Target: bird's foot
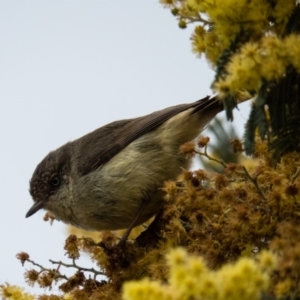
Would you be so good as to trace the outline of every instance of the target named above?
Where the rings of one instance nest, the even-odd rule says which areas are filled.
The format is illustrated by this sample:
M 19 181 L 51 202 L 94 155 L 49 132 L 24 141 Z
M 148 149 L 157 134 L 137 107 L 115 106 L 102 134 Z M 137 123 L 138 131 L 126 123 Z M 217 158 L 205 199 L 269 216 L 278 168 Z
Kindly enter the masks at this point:
M 124 268 L 128 267 L 130 264 L 130 258 L 127 247 L 127 241 L 123 239 L 121 239 L 118 244 L 111 246 L 106 245 L 102 240 L 98 245 L 103 248 L 104 252 L 106 253 L 109 258 L 110 262 L 114 264 Z

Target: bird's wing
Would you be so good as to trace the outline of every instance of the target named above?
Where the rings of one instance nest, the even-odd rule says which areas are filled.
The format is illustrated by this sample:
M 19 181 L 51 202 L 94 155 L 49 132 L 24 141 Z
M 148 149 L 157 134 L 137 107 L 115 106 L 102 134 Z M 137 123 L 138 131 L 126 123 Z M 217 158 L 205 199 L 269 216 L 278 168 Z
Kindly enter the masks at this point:
M 193 103 L 177 105 L 138 118 L 118 121 L 106 125 L 84 136 L 78 140 L 79 144 L 78 159 L 79 163 L 78 168 L 78 172 L 82 175 L 87 174 L 106 163 L 128 145 L 135 140 L 145 134 L 153 130 L 174 116 L 181 112 L 191 108 L 195 108 L 192 113 L 196 113 L 207 109 L 208 113 L 211 109 L 217 112 L 223 109 L 221 102 L 215 97 L 211 98 L 208 96 Z M 89 153 L 85 153 L 84 156 L 80 157 L 80 153 L 84 153 L 85 149 L 89 149 Z

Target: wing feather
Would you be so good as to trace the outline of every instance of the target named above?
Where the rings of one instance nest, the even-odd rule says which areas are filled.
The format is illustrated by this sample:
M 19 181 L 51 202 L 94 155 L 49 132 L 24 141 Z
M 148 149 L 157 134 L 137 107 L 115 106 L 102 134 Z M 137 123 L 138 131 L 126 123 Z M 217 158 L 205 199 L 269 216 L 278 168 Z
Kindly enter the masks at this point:
M 221 103 L 216 97 L 211 98 L 208 96 L 193 103 L 177 105 L 150 114 L 139 118 L 117 121 L 106 125 L 78 139 L 79 145 L 77 156 L 79 162 L 78 171 L 81 175 L 87 174 L 106 163 L 128 145 L 141 136 L 153 130 L 174 116 L 181 112 L 191 108 L 195 108 L 191 114 L 201 111 L 215 109 L 216 113 L 224 108 Z M 85 149 L 94 149 L 89 153 L 85 153 L 83 161 L 80 154 Z

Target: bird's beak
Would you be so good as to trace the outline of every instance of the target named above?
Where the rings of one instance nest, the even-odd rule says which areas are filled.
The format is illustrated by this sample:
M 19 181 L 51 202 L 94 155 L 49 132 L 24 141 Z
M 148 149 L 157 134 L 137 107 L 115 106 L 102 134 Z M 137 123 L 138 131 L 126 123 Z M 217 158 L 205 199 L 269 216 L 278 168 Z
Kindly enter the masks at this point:
M 35 202 L 32 206 L 28 211 L 29 212 L 27 212 L 25 217 L 27 218 L 31 216 L 37 212 L 39 210 L 43 208 L 44 202 L 45 201 L 37 201 L 39 202 Z

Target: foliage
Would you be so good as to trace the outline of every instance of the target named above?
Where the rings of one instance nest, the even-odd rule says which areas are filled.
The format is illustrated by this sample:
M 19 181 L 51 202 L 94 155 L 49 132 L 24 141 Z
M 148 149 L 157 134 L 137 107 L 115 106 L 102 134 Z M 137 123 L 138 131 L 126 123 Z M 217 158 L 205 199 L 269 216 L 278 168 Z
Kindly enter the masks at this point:
M 299 91 L 300 77 L 300 3 L 294 0 L 160 0 L 164 5 L 170 8 L 172 12 L 178 19 L 180 29 L 184 28 L 189 24 L 197 24 L 191 38 L 193 51 L 199 56 L 204 55 L 216 72 L 215 80 L 212 85 L 213 89 L 218 92 L 225 105 L 228 118 L 232 120 L 232 110 L 236 105 L 236 101 L 252 96 L 256 98 L 246 126 L 244 145 L 247 154 L 252 154 L 254 150 L 255 129 L 259 130 L 262 139 L 267 135 L 276 160 L 283 154 L 290 151 L 299 150 L 300 134 L 300 96 Z M 265 112 L 265 104 L 269 109 L 268 113 Z
M 163 299 L 161 300 L 208 299 L 223 300 L 227 299 L 238 300 L 242 299 L 247 300 L 251 300 L 260 299 L 262 292 L 266 291 L 269 284 L 269 273 L 276 267 L 276 259 L 270 252 L 263 252 L 257 262 L 249 258 L 241 258 L 234 265 L 227 264 L 217 271 L 213 271 L 208 268 L 202 258 L 190 256 L 181 248 L 171 251 L 168 257 L 168 264 L 170 268 L 170 274 L 168 280 L 168 284 L 160 283 L 146 279 L 140 281 L 124 283 L 123 300 L 150 300 Z
M 201 138 L 196 143 L 187 143 L 181 147 L 181 152 L 188 156 L 199 155 L 222 167 L 222 173 L 199 170 L 193 172 L 185 170 L 176 182 L 166 182 L 163 188 L 166 193 L 163 209 L 148 227 L 127 244 L 129 263 L 124 260 L 124 254 L 117 245 L 118 240 L 112 232 L 103 232 L 100 241 L 95 238 L 72 234 L 67 238 L 64 249 L 68 255 L 69 263 L 50 260 L 54 268 L 45 267 L 31 259 L 28 253 L 21 252 L 17 256 L 21 263 L 33 267 L 25 271 L 25 279 L 30 286 L 36 285 L 47 290 L 58 284 L 60 294 L 34 296 L 27 293 L 21 288 L 10 284 L 1 284 L 0 292 L 3 299 L 77 300 L 110 299 L 122 299 L 127 300 L 159 298 L 164 299 L 300 299 L 300 155 L 299 151 L 300 125 L 299 81 L 300 63 L 300 15 L 299 2 L 292 0 L 160 0 L 178 19 L 180 29 L 192 24 L 197 24 L 191 39 L 193 51 L 199 56 L 204 54 L 216 72 L 213 88 L 222 98 L 226 108 L 228 117 L 232 118 L 232 110 L 236 105 L 236 101 L 254 96 L 255 100 L 246 128 L 244 147 L 238 139 L 231 142 L 234 152 L 240 153 L 244 149 L 254 157 L 250 164 L 226 162 L 208 152 L 209 137 Z M 86 268 L 79 265 L 77 260 L 84 252 L 97 265 L 93 268 Z M 70 276 L 63 274 L 64 267 L 74 269 L 74 274 Z M 267 141 L 261 141 L 267 136 Z
M 275 170 L 266 143 L 257 140 L 253 163 L 247 167 L 239 164 L 226 163 L 210 155 L 207 151 L 208 137 L 198 139 L 196 148 L 192 142 L 181 146 L 181 151 L 188 156 L 201 155 L 224 166 L 224 173 L 208 173 L 203 170 L 184 171 L 177 182 L 166 182 L 164 188 L 166 192 L 165 206 L 148 228 L 134 240 L 128 242 L 127 249 L 131 264 L 124 264 L 124 256 L 117 244 L 117 237 L 112 232 L 102 232 L 102 243 L 91 238 L 72 235 L 67 239 L 64 248 L 71 263 L 49 260 L 56 268 L 47 268 L 36 263 L 25 253 L 19 253 L 17 257 L 21 262 L 34 267 L 25 271 L 25 278 L 29 285 L 37 285 L 43 288 L 49 288 L 58 283 L 61 295 L 41 295 L 37 299 L 121 299 L 123 290 L 123 299 L 138 299 L 136 294 L 153 291 L 153 295 L 162 292 L 168 297 L 163 299 L 189 299 L 176 297 L 182 293 L 193 292 L 195 299 L 237 299 L 236 296 L 225 297 L 223 293 L 230 295 L 236 295 L 245 290 L 253 300 L 258 298 L 263 290 L 268 297 L 272 296 L 282 299 L 300 299 L 300 183 L 299 170 L 300 154 L 295 152 L 284 155 Z M 5 299 L 26 299 L 19 289 L 5 284 L 1 289 Z M 85 252 L 98 267 L 88 269 L 80 266 L 75 262 Z M 195 271 L 190 265 L 195 263 L 202 266 L 203 273 L 209 282 L 203 281 L 200 273 L 196 284 L 189 275 Z M 200 284 L 211 284 L 211 294 L 204 295 Z M 242 151 L 241 142 L 235 139 L 232 144 L 235 151 Z M 75 273 L 71 276 L 63 275 L 63 268 L 73 268 Z M 262 257 L 269 257 L 271 267 L 267 271 L 266 262 L 262 264 Z M 231 276 L 240 282 L 237 286 L 230 283 Z M 176 249 L 170 255 L 170 248 L 183 247 L 185 251 Z M 176 255 L 183 256 L 183 262 L 175 260 Z M 174 280 L 182 280 L 182 284 L 174 286 Z M 273 254 L 264 250 L 271 251 L 277 258 L 278 263 L 276 267 Z M 252 270 L 241 272 L 245 265 Z M 165 256 L 169 255 L 166 263 Z
M 219 158 L 226 163 L 238 163 L 241 159 L 245 160 L 248 158 L 241 153 L 241 149 L 234 149 L 231 145 L 232 140 L 237 139 L 238 135 L 235 129 L 231 123 L 225 124 L 218 116 L 206 127 L 208 133 L 214 137 L 215 143 L 209 143 L 208 148 L 209 152 L 213 154 L 213 156 Z M 224 166 L 218 163 L 207 160 L 207 158 L 201 155 L 197 157 L 206 171 L 222 173 L 224 172 Z

